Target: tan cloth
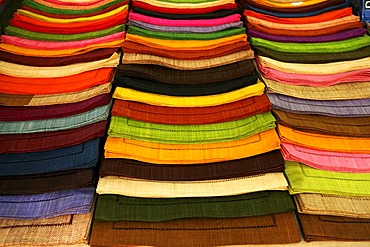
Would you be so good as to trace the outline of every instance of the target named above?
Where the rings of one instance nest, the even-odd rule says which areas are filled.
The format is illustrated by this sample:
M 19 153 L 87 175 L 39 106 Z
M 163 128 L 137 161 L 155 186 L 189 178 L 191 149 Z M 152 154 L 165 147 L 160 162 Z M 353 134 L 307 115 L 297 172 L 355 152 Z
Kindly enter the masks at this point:
M 171 181 L 149 180 L 112 176 L 100 177 L 97 188 L 97 193 L 102 194 L 115 194 L 129 196 L 151 198 L 165 198 L 188 197 L 200 197 L 223 196 L 236 195 L 253 192 L 268 190 L 287 190 L 287 182 L 282 172 L 278 172 L 274 173 L 270 173 L 245 177 L 215 180 L 191 181 Z
M 310 194 L 302 193 L 294 196 L 295 201 L 297 206 L 298 212 L 305 214 L 328 215 L 337 216 L 341 216 L 357 218 L 370 218 L 370 197 L 341 196 L 336 195 L 316 194 Z

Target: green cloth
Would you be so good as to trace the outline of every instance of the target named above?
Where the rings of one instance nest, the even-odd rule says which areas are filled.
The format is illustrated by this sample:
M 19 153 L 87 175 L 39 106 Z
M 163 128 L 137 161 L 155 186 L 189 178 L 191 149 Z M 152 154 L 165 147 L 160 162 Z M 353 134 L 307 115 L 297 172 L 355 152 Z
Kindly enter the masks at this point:
M 129 34 L 137 35 L 145 37 L 161 39 L 166 40 L 210 40 L 223 38 L 247 33 L 245 27 L 227 29 L 215 32 L 207 33 L 180 33 L 168 32 L 154 31 L 142 28 L 135 26 L 130 26 L 128 30 Z
M 251 37 L 249 42 L 258 49 L 258 47 L 262 47 L 282 52 L 293 53 L 330 53 L 351 51 L 365 47 L 370 45 L 370 35 L 365 35 L 367 36 L 353 38 L 339 41 L 328 42 L 308 43 L 299 43 L 283 42 L 279 42 L 271 41 L 259 38 Z
M 100 11 L 116 4 L 117 4 L 124 1 L 120 0 L 115 0 L 108 3 L 104 5 L 93 8 L 80 10 L 76 9 L 59 9 L 43 5 L 32 0 L 23 0 L 23 4 L 30 7 L 34 9 L 40 10 L 44 12 L 55 14 L 72 15 L 80 15 L 89 14 Z
M 289 191 L 291 194 L 308 193 L 330 194 L 348 196 L 370 196 L 370 173 L 358 173 L 336 172 L 321 170 L 312 168 L 301 163 L 296 162 L 286 161 L 285 166 L 286 167 L 285 171 L 289 184 Z
M 94 219 L 98 221 L 162 221 L 186 218 L 202 217 L 221 218 L 246 217 L 266 215 L 270 214 L 288 212 L 295 210 L 295 204 L 287 191 L 264 191 L 240 195 L 220 197 L 198 198 L 141 198 L 112 195 L 99 195 L 98 198 Z
M 5 30 L 5 34 L 9 35 L 16 36 L 27 39 L 39 40 L 48 41 L 64 41 L 83 40 L 97 38 L 107 36 L 116 33 L 121 32 L 125 30 L 125 25 L 118 25 L 113 27 L 106 29 L 98 31 L 82 33 L 74 34 L 56 34 L 42 33 L 34 32 L 12 26 L 8 26 Z
M 184 144 L 207 143 L 219 142 L 237 140 L 251 136 L 270 129 L 275 128 L 275 119 L 271 113 L 267 112 L 268 113 L 258 114 L 244 119 L 227 122 L 211 124 L 191 125 L 181 125 L 161 124 L 139 121 L 118 116 L 112 116 L 108 132 L 108 136 L 115 137 L 133 139 L 144 141 L 149 141 L 158 143 L 177 144 Z

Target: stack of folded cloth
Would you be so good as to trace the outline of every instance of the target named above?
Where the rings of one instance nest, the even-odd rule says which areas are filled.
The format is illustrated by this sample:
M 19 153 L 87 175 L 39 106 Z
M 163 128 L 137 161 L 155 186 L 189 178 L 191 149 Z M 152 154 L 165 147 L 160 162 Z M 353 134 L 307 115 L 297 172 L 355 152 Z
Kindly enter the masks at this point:
M 96 168 L 100 157 L 101 139 L 106 132 L 107 121 L 111 106 L 111 83 L 115 69 L 120 59 L 119 50 L 123 43 L 126 18 L 128 13 L 128 1 L 117 0 L 93 1 L 63 1 L 25 0 L 21 9 L 18 9 L 1 39 L 0 51 L 0 195 L 1 206 L 0 221 L 0 245 L 50 245 L 54 246 L 61 245 L 87 244 L 92 217 L 96 182 Z
M 266 85 L 269 98 L 272 104 L 273 112 L 277 118 L 278 130 L 281 139 L 282 151 L 286 164 L 286 174 L 289 181 L 290 191 L 295 197 L 305 241 L 329 240 L 356 241 L 370 241 L 370 95 L 370 40 L 363 23 L 359 21 L 359 17 L 352 14 L 352 10 L 345 1 L 332 0 L 286 1 L 273 0 L 269 1 L 256 1 L 244 0 L 244 13 L 251 44 L 257 54 L 256 58 L 258 70 Z
M 283 159 L 279 151 L 280 142 L 275 129 L 275 120 L 270 111 L 270 104 L 264 92 L 264 85 L 257 79 L 252 61 L 254 55 L 249 46 L 238 9 L 234 1 L 226 0 L 167 1 L 159 0 L 141 1 L 133 1 L 128 23 L 129 27 L 123 49 L 122 64 L 118 67 L 115 79 L 114 103 L 97 190 L 99 194 L 91 239 L 91 246 L 133 245 L 166 246 L 210 246 L 248 244 L 288 243 L 300 241 L 299 234 L 294 217 L 294 205 L 287 191 L 287 182 L 283 174 Z

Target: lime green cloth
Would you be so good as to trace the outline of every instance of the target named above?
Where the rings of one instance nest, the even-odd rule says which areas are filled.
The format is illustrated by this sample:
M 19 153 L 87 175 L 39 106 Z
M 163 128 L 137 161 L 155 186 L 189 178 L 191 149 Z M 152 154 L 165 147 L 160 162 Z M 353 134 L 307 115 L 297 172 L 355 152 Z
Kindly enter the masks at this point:
M 99 195 L 94 219 L 98 221 L 162 221 L 186 218 L 202 217 L 221 218 L 245 217 L 266 215 L 276 213 L 290 212 L 295 210 L 295 205 L 292 199 L 286 191 L 263 191 L 240 195 L 202 198 L 143 198 L 112 195 Z
M 103 5 L 93 8 L 80 10 L 76 9 L 59 9 L 47 6 L 39 3 L 32 0 L 24 0 L 23 3 L 26 6 L 32 7 L 34 9 L 40 10 L 44 12 L 55 14 L 72 15 L 80 15 L 89 14 L 100 11 L 107 8 L 112 6 L 124 1 L 120 0 L 115 0 Z
M 4 30 L 7 35 L 17 36 L 23 38 L 36 40 L 51 41 L 64 41 L 83 40 L 97 38 L 110 35 L 116 33 L 121 32 L 125 30 L 125 25 L 118 25 L 113 27 L 106 29 L 98 31 L 90 32 L 75 34 L 56 34 L 42 33 L 34 32 L 12 26 L 9 26 Z
M 370 173 L 357 173 L 335 172 L 321 170 L 312 168 L 301 163 L 296 162 L 286 161 L 285 166 L 286 167 L 285 171 L 289 184 L 289 191 L 291 194 L 308 193 L 314 193 L 329 194 L 351 196 L 370 196 Z
M 370 45 L 370 36 L 366 34 L 366 36 L 347 39 L 339 41 L 328 42 L 308 43 L 300 43 L 282 42 L 278 42 L 252 37 L 250 39 L 251 44 L 256 47 L 262 47 L 267 48 L 271 50 L 282 52 L 291 53 L 327 53 L 346 52 L 355 50 L 363 48 Z
M 237 140 L 248 137 L 267 130 L 275 128 L 275 119 L 271 113 L 267 112 L 268 113 L 258 114 L 244 119 L 227 122 L 211 124 L 193 125 L 181 125 L 159 124 L 134 120 L 118 116 L 112 116 L 108 132 L 108 136 L 115 137 L 133 139 L 144 141 L 149 141 L 158 143 L 179 144 L 210 143 Z
M 208 33 L 180 33 L 168 32 L 154 31 L 134 26 L 129 26 L 128 33 L 130 34 L 153 38 L 168 40 L 210 40 L 228 37 L 241 34 L 245 34 L 246 30 L 244 27 L 238 28 L 233 28 L 214 32 Z

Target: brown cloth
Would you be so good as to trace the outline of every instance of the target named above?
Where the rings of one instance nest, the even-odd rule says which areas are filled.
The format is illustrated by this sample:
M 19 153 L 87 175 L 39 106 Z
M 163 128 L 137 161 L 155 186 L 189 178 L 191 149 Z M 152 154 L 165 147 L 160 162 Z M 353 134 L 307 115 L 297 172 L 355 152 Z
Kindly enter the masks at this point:
M 159 246 L 164 247 L 212 246 L 254 244 L 278 244 L 295 243 L 300 241 L 300 237 L 297 225 L 294 217 L 294 213 L 281 213 L 262 216 L 229 219 L 195 218 L 152 223 L 146 222 L 132 222 L 128 221 L 110 222 L 100 222 L 94 221 L 90 243 L 91 247 L 98 246 L 131 245 Z
M 332 240 L 339 241 L 370 241 L 370 219 L 364 219 L 335 216 L 312 215 L 302 214 L 298 214 L 304 240 L 309 242 L 310 241 L 328 241 Z
M 179 181 L 209 180 L 218 179 L 223 179 L 255 175 L 267 173 L 284 171 L 284 161 L 279 150 L 275 150 L 270 152 L 242 159 L 222 162 L 190 165 L 172 164 L 155 164 L 126 159 L 104 159 L 100 171 L 100 176 L 118 176 L 154 180 Z
M 274 109 L 272 112 L 276 118 L 276 122 L 280 124 L 297 130 L 317 133 L 322 134 L 345 136 L 356 137 L 370 137 L 370 117 L 331 117 L 320 115 L 300 114 L 285 112 L 280 110 Z
M 0 194 L 30 194 L 45 193 L 51 191 L 95 186 L 95 168 L 89 168 L 85 169 L 71 170 L 38 175 L 14 176 L 0 177 Z

